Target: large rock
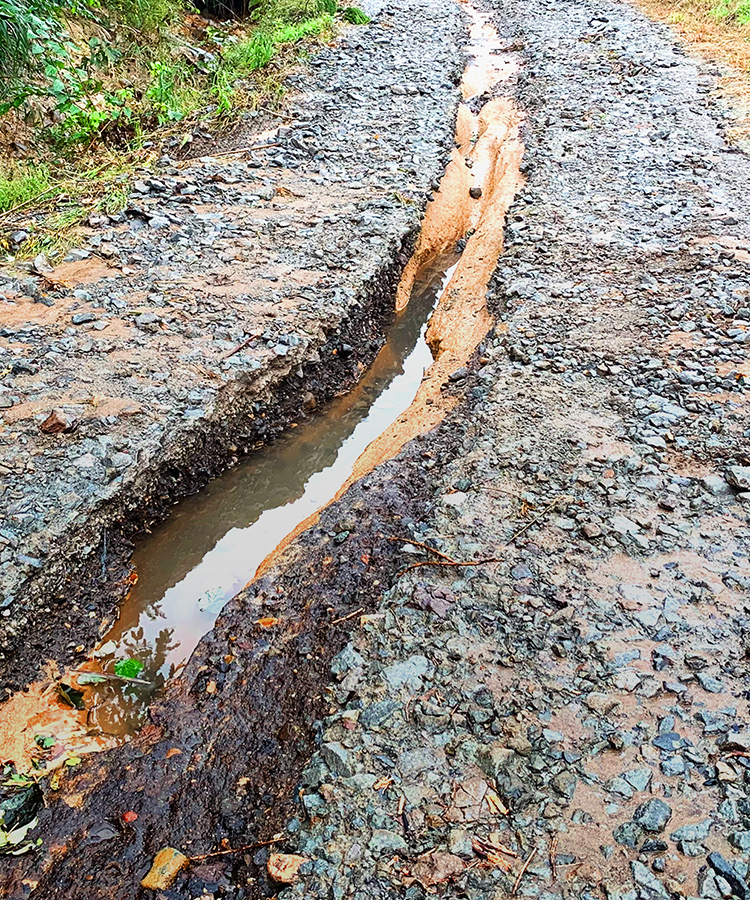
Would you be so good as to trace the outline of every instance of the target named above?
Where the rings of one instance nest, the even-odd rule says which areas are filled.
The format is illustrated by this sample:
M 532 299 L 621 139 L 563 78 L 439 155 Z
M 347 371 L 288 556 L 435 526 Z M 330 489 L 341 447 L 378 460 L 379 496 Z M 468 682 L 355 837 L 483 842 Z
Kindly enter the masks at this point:
M 645 830 L 654 833 L 662 832 L 672 815 L 672 811 L 671 807 L 659 798 L 652 798 L 639 806 L 636 810 L 633 817 L 633 821 L 639 825 Z

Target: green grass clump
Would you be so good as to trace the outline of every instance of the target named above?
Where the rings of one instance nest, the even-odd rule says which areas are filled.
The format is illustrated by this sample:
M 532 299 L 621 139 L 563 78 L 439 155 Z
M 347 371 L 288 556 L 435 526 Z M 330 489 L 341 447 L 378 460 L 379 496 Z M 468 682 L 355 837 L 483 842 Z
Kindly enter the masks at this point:
M 250 39 L 226 46 L 223 53 L 223 67 L 229 75 L 242 76 L 256 71 L 267 65 L 274 56 L 275 50 L 272 36 L 266 30 L 257 30 Z
M 320 16 L 298 23 L 290 23 L 277 26 L 273 34 L 273 43 L 278 46 L 295 43 L 306 38 L 319 36 L 332 28 L 333 22 L 331 15 L 327 13 Z
M 342 18 L 350 24 L 361 25 L 367 24 L 372 20 L 362 10 L 357 7 L 347 7 L 341 11 Z
M 29 164 L 25 165 L 17 164 L 0 171 L 0 212 L 4 212 L 33 199 L 44 193 L 50 188 L 51 182 L 49 170 L 47 166 Z
M 296 43 L 310 37 L 317 37 L 333 28 L 333 19 L 329 13 L 298 22 L 262 23 L 248 40 L 225 46 L 223 51 L 222 70 L 214 79 L 214 95 L 219 99 L 220 105 L 227 92 L 229 80 L 233 77 L 248 75 L 266 67 L 273 59 L 280 47 Z
M 740 25 L 746 25 L 750 24 L 750 0 L 721 0 L 711 9 L 711 16 L 720 22 L 728 22 L 733 21 Z

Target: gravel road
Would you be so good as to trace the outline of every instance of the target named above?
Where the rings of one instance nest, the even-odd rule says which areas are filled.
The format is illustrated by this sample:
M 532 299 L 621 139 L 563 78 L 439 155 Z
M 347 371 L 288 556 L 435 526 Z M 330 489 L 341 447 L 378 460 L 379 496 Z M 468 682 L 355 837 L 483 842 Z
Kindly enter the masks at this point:
M 477 900 L 508 896 L 641 898 L 746 896 L 750 839 L 748 783 L 747 597 L 750 586 L 748 354 L 750 335 L 750 161 L 724 143 L 710 97 L 711 75 L 678 47 L 672 35 L 623 3 L 512 1 L 498 8 L 497 21 L 526 56 L 517 97 L 527 116 L 526 188 L 511 211 L 506 249 L 491 291 L 498 325 L 473 373 L 455 426 L 461 428 L 460 452 L 436 469 L 431 514 L 401 532 L 461 561 L 501 557 L 501 563 L 416 568 L 400 577 L 333 662 L 329 713 L 318 725 L 319 750 L 305 772 L 298 813 L 287 825 L 293 851 L 309 859 L 283 898 L 422 897 L 431 892 Z M 403 566 L 432 557 L 404 543 Z
M 304 411 L 352 384 L 383 342 L 383 326 L 392 314 L 394 285 L 408 257 L 429 192 L 439 179 L 452 145 L 464 36 L 456 5 L 417 2 L 384 12 L 376 25 L 347 29 L 337 45 L 317 53 L 307 71 L 291 77 L 292 100 L 275 135 L 249 138 L 251 147 L 269 147 L 179 163 L 169 159 L 133 180 L 128 208 L 118 216 L 92 216 L 85 244 L 51 272 L 38 260 L 40 274 L 0 272 L 0 682 L 9 691 L 36 677 L 44 661 L 80 659 L 111 618 L 125 571 L 129 537 L 261 441 L 267 441 Z M 418 31 L 404 25 L 420 18 Z
M 282 836 L 281 842 L 190 866 L 162 897 L 261 897 L 280 890 L 267 874 L 275 852 L 304 856 L 296 883 L 281 890 L 283 900 L 450 897 L 489 900 L 509 896 L 622 900 L 747 897 L 750 860 L 750 731 L 748 727 L 750 476 L 748 404 L 750 317 L 750 160 L 724 143 L 708 70 L 678 48 L 672 35 L 626 4 L 601 0 L 511 0 L 496 8 L 484 0 L 505 40 L 525 59 L 514 96 L 525 116 L 526 185 L 509 214 L 506 248 L 489 291 L 496 326 L 452 390 L 460 402 L 441 425 L 364 478 L 286 550 L 273 569 L 229 604 L 135 742 L 87 762 L 41 815 L 41 835 L 59 850 L 6 867 L 9 897 L 26 896 L 21 878 L 33 879 L 38 897 L 131 897 L 157 849 L 169 844 L 191 856 Z M 394 40 L 439 56 L 454 6 L 391 4 Z M 260 615 L 278 617 L 279 627 L 259 634 Z M 121 824 L 125 810 L 138 813 L 135 826 Z

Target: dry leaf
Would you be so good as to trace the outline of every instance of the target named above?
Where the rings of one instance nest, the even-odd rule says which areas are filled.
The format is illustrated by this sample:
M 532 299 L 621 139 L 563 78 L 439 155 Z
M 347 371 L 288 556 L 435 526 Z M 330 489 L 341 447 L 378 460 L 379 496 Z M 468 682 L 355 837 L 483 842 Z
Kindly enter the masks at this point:
M 487 842 L 492 848 L 514 857 L 517 857 L 517 853 L 503 844 L 500 839 L 500 835 L 496 832 L 493 832 L 488 835 Z
M 508 815 L 508 810 L 503 803 L 499 796 L 491 787 L 487 792 L 485 796 L 490 812 L 494 814 L 504 815 Z
M 279 623 L 281 619 L 274 617 L 265 617 L 257 620 L 256 624 L 263 628 L 269 628 L 273 627 Z
M 304 863 L 308 861 L 306 857 L 290 854 L 275 853 L 270 855 L 267 865 L 267 870 L 270 877 L 274 880 L 283 884 L 291 884 L 296 880 L 300 866 Z
M 373 790 L 379 790 L 388 788 L 393 782 L 392 778 L 385 776 L 377 780 L 373 785 Z
M 492 851 L 487 853 L 487 860 L 496 867 L 501 869 L 506 872 L 510 871 L 512 865 L 508 862 L 498 853 Z

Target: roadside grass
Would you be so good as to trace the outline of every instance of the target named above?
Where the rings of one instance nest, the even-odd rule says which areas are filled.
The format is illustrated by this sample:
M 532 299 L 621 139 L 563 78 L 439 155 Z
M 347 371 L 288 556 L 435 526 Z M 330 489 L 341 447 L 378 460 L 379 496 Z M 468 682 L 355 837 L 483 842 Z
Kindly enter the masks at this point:
M 0 170 L 0 214 L 30 201 L 49 190 L 51 183 L 49 168 L 45 165 L 15 163 L 9 165 L 5 171 Z
M 53 176 L 46 167 L 37 167 L 32 164 L 15 163 L 12 184 L 34 184 L 34 190 L 20 196 L 14 189 L 12 205 L 9 193 L 3 194 L 4 177 L 0 171 L 0 257 L 27 259 L 44 252 L 50 259 L 62 256 L 78 243 L 80 236 L 79 227 L 91 213 L 117 214 L 127 207 L 128 201 L 128 183 L 134 166 L 151 164 L 158 154 L 155 149 L 148 155 L 142 152 L 128 154 L 105 152 L 96 167 L 86 168 L 72 164 L 58 166 Z M 9 237 L 17 230 L 27 230 L 30 236 L 23 244 L 21 252 L 15 252 Z M 41 178 L 36 168 L 43 168 L 47 178 Z
M 738 26 L 750 25 L 750 0 L 721 0 L 711 9 L 711 14 L 717 21 L 724 22 L 735 22 Z
M 97 58 L 101 68 L 97 81 L 86 82 L 75 97 L 65 95 L 51 125 L 48 114 L 58 100 L 46 94 L 42 103 L 42 125 L 37 127 L 34 158 L 43 162 L 4 159 L 0 148 L 0 261 L 32 257 L 42 252 L 57 258 L 77 242 L 77 226 L 94 210 L 114 214 L 127 206 L 127 178 L 134 168 L 148 165 L 164 152 L 178 151 L 191 141 L 194 128 L 216 134 L 231 131 L 247 110 L 279 108 L 283 99 L 286 72 L 314 46 L 335 36 L 337 18 L 362 24 L 369 20 L 361 11 L 337 10 L 336 0 L 266 0 L 247 21 L 210 25 L 191 14 L 186 18 L 199 21 L 202 40 L 192 44 L 178 27 L 181 0 L 106 0 L 107 9 L 119 9 L 133 35 Z M 79 42 L 98 47 L 103 33 L 93 40 L 91 30 L 69 28 Z M 9 236 L 16 230 L 26 230 L 31 234 L 20 249 L 10 245 Z M 6 110 L 6 122 L 20 115 L 11 108 Z M 140 40 L 140 29 L 149 29 L 146 40 Z M 74 91 L 66 81 L 62 88 Z
M 727 69 L 718 80 L 718 87 L 736 113 L 735 124 L 727 130 L 728 139 L 735 141 L 750 141 L 750 0 L 633 0 L 650 17 L 671 26 L 690 47 L 703 57 Z

